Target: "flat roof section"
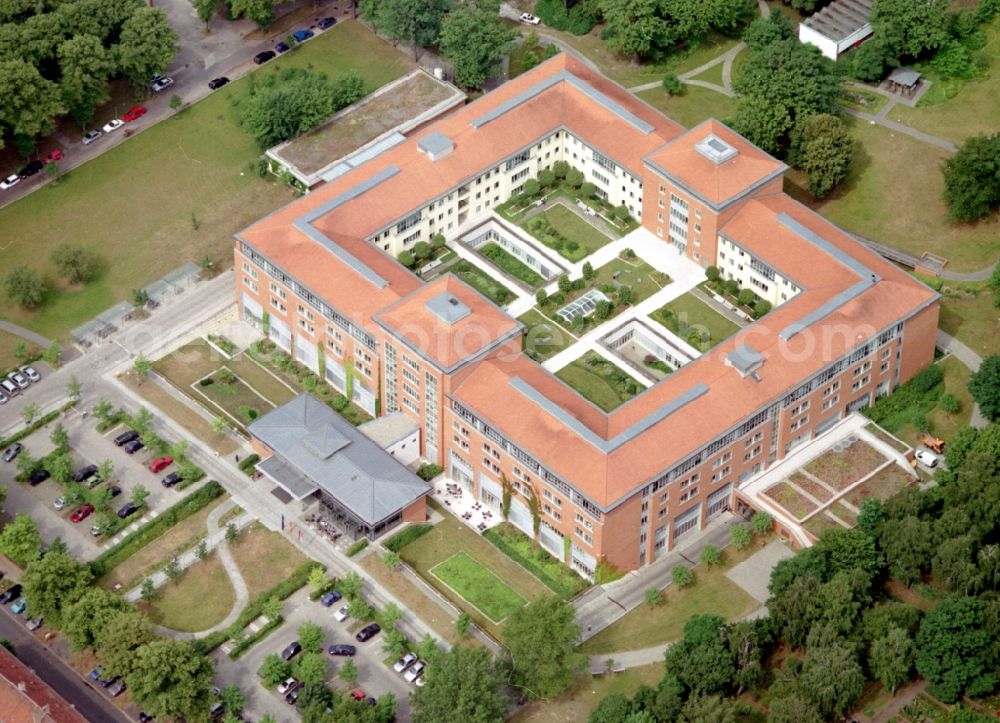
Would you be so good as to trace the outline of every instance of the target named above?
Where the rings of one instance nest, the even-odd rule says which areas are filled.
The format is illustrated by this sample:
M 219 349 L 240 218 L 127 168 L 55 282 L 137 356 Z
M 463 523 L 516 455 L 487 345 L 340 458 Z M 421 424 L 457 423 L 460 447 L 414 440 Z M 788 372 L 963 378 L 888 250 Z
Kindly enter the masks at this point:
M 467 96 L 456 87 L 433 76 L 424 70 L 417 69 L 397 80 L 384 86 L 360 101 L 338 112 L 319 128 L 268 150 L 267 154 L 284 165 L 301 181 L 310 187 L 320 182 L 329 170 L 341 163 L 353 166 L 349 159 L 355 153 L 376 145 L 393 134 L 403 135 L 464 103 Z

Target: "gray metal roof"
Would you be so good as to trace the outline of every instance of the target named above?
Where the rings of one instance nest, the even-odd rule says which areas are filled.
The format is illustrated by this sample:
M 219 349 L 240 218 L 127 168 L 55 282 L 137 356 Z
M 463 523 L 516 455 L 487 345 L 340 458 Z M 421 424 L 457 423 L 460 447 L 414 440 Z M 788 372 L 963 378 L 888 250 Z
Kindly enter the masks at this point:
M 818 12 L 806 19 L 803 24 L 833 41 L 841 41 L 870 24 L 872 9 L 872 0 L 836 0 Z
M 764 360 L 764 357 L 754 349 L 746 344 L 741 344 L 730 351 L 725 358 L 726 363 L 736 369 L 740 374 L 744 376 L 760 367 Z
M 911 68 L 904 67 L 900 67 L 893 70 L 888 77 L 888 80 L 904 86 L 913 86 L 918 82 L 921 76 L 919 72 Z
M 434 131 L 419 139 L 417 143 L 418 149 L 426 153 L 432 160 L 436 160 L 449 154 L 454 148 L 454 144 L 452 140 L 439 131 Z
M 298 498 L 306 496 L 316 489 L 321 489 L 369 525 L 374 525 L 396 513 L 429 492 L 430 487 L 393 458 L 364 434 L 344 420 L 323 402 L 308 394 L 301 395 L 263 416 L 248 426 L 247 430 L 275 452 L 274 457 L 260 463 L 260 469 Z
M 737 149 L 714 134 L 710 134 L 695 145 L 695 149 L 698 153 L 712 162 L 716 165 L 718 165 L 736 156 L 738 153 Z
M 451 325 L 467 317 L 472 312 L 467 305 L 466 305 L 453 295 L 447 292 L 442 292 L 426 302 L 426 308 L 447 324 Z

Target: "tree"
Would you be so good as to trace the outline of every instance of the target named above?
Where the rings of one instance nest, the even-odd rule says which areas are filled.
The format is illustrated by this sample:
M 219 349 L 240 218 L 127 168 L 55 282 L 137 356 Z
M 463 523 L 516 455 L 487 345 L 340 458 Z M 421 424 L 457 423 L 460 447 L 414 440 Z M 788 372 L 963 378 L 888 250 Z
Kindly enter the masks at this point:
M 307 583 L 312 588 L 315 593 L 320 593 L 325 591 L 330 583 L 329 579 L 326 575 L 325 569 L 320 566 L 314 566 L 311 570 L 308 576 Z
M 424 241 L 419 241 L 414 245 L 413 252 L 414 256 L 419 260 L 425 260 L 430 258 L 432 250 L 429 244 Z
M 393 628 L 403 617 L 403 612 L 395 603 L 390 601 L 384 605 L 381 616 L 385 628 Z
M 771 531 L 773 524 L 773 519 L 770 514 L 759 510 L 752 515 L 750 523 L 751 531 L 754 536 L 762 536 L 767 534 Z
M 792 137 L 792 164 L 806 172 L 810 194 L 815 198 L 823 198 L 847 176 L 853 153 L 853 140 L 844 124 L 838 117 L 825 113 L 821 113 L 807 116 L 798 123 Z
M 19 455 L 16 462 L 19 478 L 26 478 L 41 468 L 43 461 L 33 456 L 28 449 L 24 449 Z
M 518 34 L 516 30 L 507 26 L 499 16 L 498 3 L 488 0 L 479 0 L 474 4 L 462 4 L 443 19 L 439 42 L 442 54 L 454 67 L 456 84 L 466 88 L 481 88 L 498 69 L 502 58 L 509 53 Z
M 30 138 L 53 128 L 53 119 L 65 112 L 59 88 L 54 82 L 45 78 L 34 65 L 20 58 L 0 61 L 0 96 L 5 100 L 0 105 L 0 138 L 7 136 L 22 136 Z
M 928 0 L 924 2 L 913 2 L 909 0 L 875 0 L 872 7 L 871 23 L 875 36 L 885 42 L 896 57 L 906 56 L 915 57 L 922 55 L 926 50 L 934 50 L 942 46 L 948 39 L 949 0 Z
M 601 0 L 600 7 L 606 23 L 607 43 L 610 48 L 638 63 L 660 54 L 671 40 L 668 24 L 663 15 L 661 4 L 658 0 Z
M 751 544 L 751 535 L 749 527 L 744 524 L 737 524 L 731 528 L 730 536 L 730 540 L 733 547 L 738 550 L 744 549 Z
M 869 664 L 872 672 L 892 694 L 899 686 L 909 679 L 915 656 L 915 645 L 904 629 L 893 628 L 884 636 L 875 641 L 872 645 L 869 657 Z
M 694 581 L 694 574 L 685 564 L 677 564 L 672 567 L 671 572 L 671 578 L 674 585 L 681 588 L 690 586 Z
M 190 0 L 199 18 L 207 27 L 215 13 L 215 10 L 218 4 L 218 0 Z
M 338 673 L 338 677 L 342 680 L 350 684 L 356 682 L 358 675 L 358 671 L 356 665 L 352 659 L 348 658 L 340 667 Z
M 103 670 L 110 675 L 127 676 L 135 664 L 136 651 L 156 637 L 151 624 L 145 615 L 135 610 L 130 610 L 113 617 L 106 627 L 97 630 L 97 649 L 101 656 Z
M 536 292 L 535 296 L 536 302 L 539 306 L 544 305 L 548 297 L 547 291 L 543 288 L 539 288 Z
M 398 42 L 413 46 L 415 60 L 419 58 L 419 49 L 433 45 L 437 40 L 441 32 L 442 21 L 452 8 L 452 4 L 447 0 L 381 0 L 377 5 L 378 24 L 384 34 Z
M 749 47 L 752 52 L 760 50 L 774 43 L 795 38 L 796 34 L 788 16 L 781 12 L 773 12 L 767 17 L 758 17 L 750 23 L 743 35 L 743 39 Z
M 399 253 L 397 258 L 399 262 L 408 268 L 412 268 L 415 264 L 416 260 L 412 252 L 408 250 L 404 250 Z
M 876 536 L 878 528 L 885 518 L 886 514 L 882 502 L 877 498 L 867 498 L 861 502 L 859 506 L 858 523 L 859 528 L 871 535 Z
M 192 720 L 203 715 L 210 702 L 210 690 L 213 671 L 211 661 L 190 642 L 170 639 L 159 639 L 142 646 L 136 650 L 131 671 L 126 677 L 126 681 L 136 702 L 148 713 L 156 717 L 166 718 L 183 716 Z
M 105 420 L 109 419 L 113 409 L 111 402 L 105 398 L 100 398 L 94 405 L 92 409 L 92 413 L 101 420 Z
M 246 698 L 237 684 L 231 684 L 221 690 L 220 697 L 224 705 L 226 712 L 230 714 L 237 714 L 241 712 L 245 706 Z
M 58 48 L 58 57 L 61 74 L 59 82 L 59 89 L 63 103 L 78 124 L 82 126 L 92 121 L 97 104 L 105 102 L 108 98 L 108 79 L 115 70 L 115 64 L 112 56 L 97 37 L 87 34 L 80 34 L 63 41 Z M 56 165 L 51 163 L 47 168 Z
M 374 610 L 362 597 L 358 596 L 348 602 L 348 614 L 352 617 L 358 620 L 368 620 L 373 616 Z
M 22 577 L 22 581 L 30 612 L 33 616 L 46 618 L 54 627 L 61 627 L 63 610 L 79 600 L 88 589 L 93 577 L 89 568 L 64 553 L 50 551 L 43 557 L 33 561 L 28 565 Z
M 271 596 L 264 601 L 262 612 L 269 620 L 274 621 L 281 617 L 284 608 L 284 604 L 282 600 L 276 596 Z
M 721 562 L 722 554 L 718 547 L 707 543 L 702 549 L 700 556 L 700 561 L 707 565 L 716 565 Z
M 722 691 L 730 684 L 735 672 L 735 664 L 732 653 L 723 640 L 722 631 L 725 621 L 721 616 L 704 614 L 691 616 L 685 624 L 683 638 L 668 649 L 665 656 L 666 673 L 680 681 L 689 690 L 704 694 L 710 694 Z
M 404 634 L 393 627 L 385 630 L 383 636 L 383 641 L 382 650 L 390 657 L 397 657 L 403 654 L 407 646 L 407 640 Z
M 32 517 L 24 513 L 17 513 L 12 521 L 7 523 L 0 532 L 0 552 L 22 567 L 26 567 L 29 562 L 37 559 L 42 543 L 36 524 Z
M 143 507 L 149 495 L 149 491 L 145 486 L 138 484 L 133 487 L 132 498 L 133 502 L 139 507 Z
M 582 275 L 583 279 L 588 281 L 592 279 L 594 275 L 594 271 L 593 267 L 589 261 L 583 263 L 582 270 Z
M 828 718 L 843 716 L 864 689 L 865 677 L 854 651 L 847 643 L 809 649 L 805 657 L 799 682 L 801 688 L 815 703 L 819 712 Z
M 927 613 L 921 622 L 916 639 L 916 671 L 930 682 L 929 692 L 946 702 L 953 702 L 962 693 L 972 696 L 982 695 L 992 690 L 996 683 L 996 676 L 990 664 L 990 652 L 993 642 L 991 634 L 984 626 L 982 602 L 977 598 L 953 596 L 945 599 Z
M 118 594 L 98 588 L 88 589 L 77 601 L 63 608 L 61 631 L 69 640 L 73 649 L 78 651 L 95 644 L 99 633 L 103 629 L 118 615 L 131 609 L 127 601 Z
M 58 453 L 53 456 L 50 456 L 45 463 L 45 467 L 49 472 L 54 480 L 62 484 L 66 484 L 70 481 L 73 471 L 73 462 L 68 453 Z
M 957 592 L 970 593 L 978 571 L 972 561 L 974 557 L 975 541 L 971 535 L 959 535 L 942 541 L 937 547 L 932 562 L 932 572 L 935 578 L 941 581 L 947 589 Z
M 23 265 L 14 267 L 4 278 L 4 287 L 9 300 L 25 309 L 32 309 L 38 307 L 43 301 L 47 286 L 40 275 L 35 269 Z
M 970 393 L 979 405 L 982 412 L 987 418 L 995 421 L 1000 419 L 1000 355 L 992 355 L 983 360 L 978 371 L 971 375 L 968 384 L 968 388 Z
M 767 721 L 771 723 L 824 723 L 824 717 L 820 715 L 813 702 L 795 691 L 774 700 L 770 703 Z
M 426 633 L 417 644 L 415 651 L 419 657 L 425 660 L 430 661 L 436 658 L 441 651 L 435 638 L 428 633 Z
M 884 78 L 889 65 L 895 65 L 898 61 L 893 57 L 892 50 L 883 39 L 877 36 L 869 39 L 852 52 L 853 57 L 851 61 L 851 72 L 857 80 L 867 83 L 876 83 Z
M 179 37 L 169 24 L 166 14 L 162 9 L 153 7 L 141 7 L 133 12 L 122 26 L 117 54 L 120 70 L 136 87 L 145 89 L 153 77 L 164 72 L 177 55 Z M 234 6 L 241 0 L 233 0 Z
M 664 91 L 671 96 L 678 96 L 683 94 L 685 90 L 685 87 L 682 81 L 673 73 L 668 73 L 663 77 L 661 85 Z
M 232 18 L 245 17 L 266 30 L 275 19 L 274 8 L 281 0 L 230 0 L 229 5 Z
M 141 379 L 147 378 L 152 370 L 152 364 L 141 351 L 135 358 L 133 364 L 133 372 Z
M 930 563 L 933 545 L 930 523 L 911 515 L 900 519 L 891 519 L 884 522 L 880 541 L 888 562 L 890 573 L 897 579 L 909 586 L 922 578 L 923 571 Z
M 801 647 L 805 642 L 810 629 L 823 615 L 823 605 L 820 593 L 822 585 L 818 578 L 811 574 L 801 574 L 796 576 L 779 592 L 775 592 L 772 577 L 772 595 L 767 604 L 772 619 L 777 625 L 777 631 L 781 638 L 793 647 Z
M 182 107 L 184 102 L 181 96 L 175 93 L 170 96 L 169 107 L 176 112 Z M 202 264 L 203 268 L 211 268 L 211 256 L 203 256 L 203 261 Z M 196 216 L 192 213 L 192 225 L 195 231 L 197 229 L 199 224 Z M 207 257 L 208 263 L 204 261 Z
M 82 396 L 82 384 L 76 375 L 71 375 L 71 376 L 67 383 L 66 389 L 67 395 L 71 401 L 79 401 Z
M 527 179 L 524 183 L 522 189 L 523 194 L 527 197 L 535 197 L 540 193 L 541 187 L 540 183 L 535 179 Z
M 266 687 L 271 688 L 277 685 L 291 675 L 291 665 L 280 657 L 277 653 L 271 653 L 265 657 L 258 671 L 258 674 Z
M 737 701 L 717 695 L 704 695 L 695 691 L 683 707 L 683 720 L 687 723 L 736 723 L 738 710 Z M 655 719 L 651 715 L 646 718 L 650 723 L 654 723 Z M 635 715 L 626 720 L 631 722 Z M 641 718 L 638 723 L 645 723 Z
M 503 691 L 504 681 L 492 656 L 485 648 L 473 648 L 457 645 L 437 656 L 434 662 L 433 674 L 427 677 L 426 685 L 417 688 L 410 698 L 414 723 L 489 723 L 504 720 L 510 703 Z
M 358 573 L 351 571 L 341 579 L 339 587 L 345 597 L 352 599 L 359 595 L 363 586 L 363 580 Z
M 460 637 L 465 637 L 469 634 L 471 626 L 471 617 L 465 612 L 461 612 L 456 619 L 456 634 Z
M 34 402 L 30 402 L 23 407 L 21 411 L 21 415 L 26 425 L 30 427 L 41 414 L 41 410 L 38 404 Z
M 325 635 L 323 628 L 316 624 L 311 622 L 306 622 L 299 626 L 297 633 L 298 639 L 303 651 L 318 653 L 322 652 Z
M 661 590 L 657 587 L 651 586 L 644 591 L 644 602 L 651 607 L 659 606 L 663 601 L 663 595 Z
M 626 696 L 620 693 L 613 693 L 602 698 L 597 707 L 592 710 L 587 719 L 587 723 L 620 723 L 626 720 L 633 709 L 633 705 Z
M 524 690 L 530 697 L 551 698 L 565 690 L 571 684 L 576 673 L 580 671 L 586 663 L 586 658 L 574 649 L 579 637 L 579 629 L 574 621 L 574 607 L 555 597 L 547 596 L 538 599 L 512 613 L 504 627 L 504 637 L 512 659 L 513 673 L 513 682 Z
M 877 550 L 873 538 L 862 530 L 856 528 L 850 529 L 827 529 L 821 536 L 820 547 L 828 559 L 831 571 L 850 571 L 861 568 L 871 580 L 880 572 L 884 565 L 884 559 L 881 552 Z
M 292 676 L 307 685 L 321 685 L 325 682 L 327 673 L 326 668 L 326 659 L 321 651 L 310 651 L 304 652 L 295 659 L 292 665 Z
M 50 434 L 50 440 L 58 452 L 67 452 L 69 449 L 69 437 L 65 428 L 61 422 L 57 422 Z

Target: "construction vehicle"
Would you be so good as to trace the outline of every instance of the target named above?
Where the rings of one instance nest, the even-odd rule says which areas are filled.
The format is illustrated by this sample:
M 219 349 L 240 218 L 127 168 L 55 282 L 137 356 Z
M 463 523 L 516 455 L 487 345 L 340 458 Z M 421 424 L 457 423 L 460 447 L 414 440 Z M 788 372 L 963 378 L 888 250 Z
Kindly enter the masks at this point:
M 942 440 L 926 433 L 921 433 L 918 441 L 927 447 L 936 454 L 941 454 L 945 446 L 945 442 Z

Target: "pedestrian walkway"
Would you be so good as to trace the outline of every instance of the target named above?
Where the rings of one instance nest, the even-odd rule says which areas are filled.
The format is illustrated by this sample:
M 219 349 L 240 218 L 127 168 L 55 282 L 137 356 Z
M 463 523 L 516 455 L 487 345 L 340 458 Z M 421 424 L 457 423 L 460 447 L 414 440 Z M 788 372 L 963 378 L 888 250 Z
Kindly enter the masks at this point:
M 936 343 L 938 347 L 952 354 L 970 369 L 974 373 L 978 371 L 983 359 L 974 351 L 965 344 L 938 328 L 936 336 Z M 977 428 L 984 428 L 990 423 L 982 413 L 978 403 L 974 405 L 970 421 L 970 425 Z
M 15 335 L 28 342 L 45 349 L 50 348 L 52 341 L 43 336 L 25 328 L 7 321 L 0 321 L 0 330 Z

